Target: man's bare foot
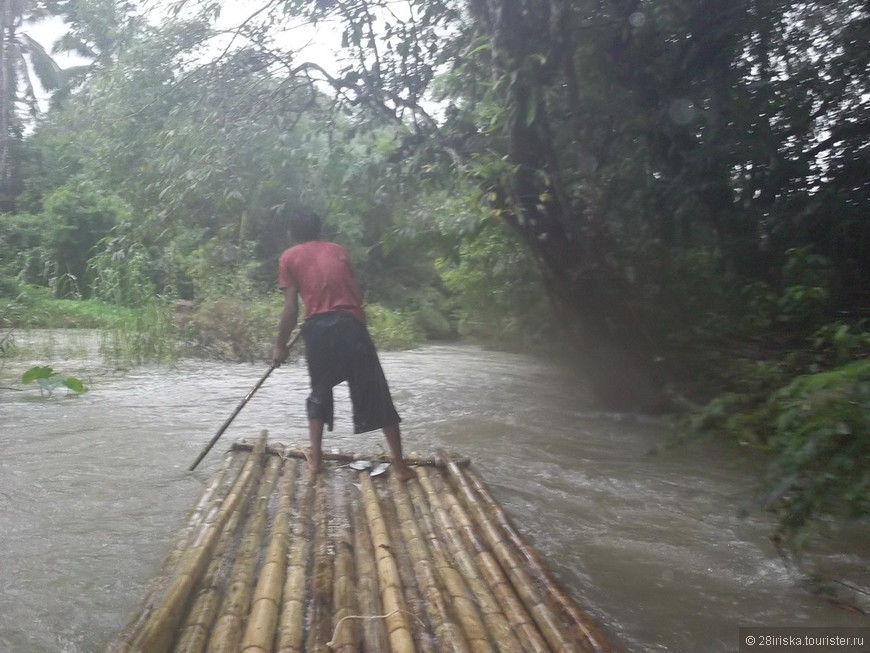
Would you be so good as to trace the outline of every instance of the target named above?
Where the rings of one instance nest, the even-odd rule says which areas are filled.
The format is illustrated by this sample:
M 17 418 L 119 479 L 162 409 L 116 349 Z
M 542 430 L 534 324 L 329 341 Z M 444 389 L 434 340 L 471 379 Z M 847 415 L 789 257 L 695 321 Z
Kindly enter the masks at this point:
M 307 463 L 308 471 L 308 479 L 313 480 L 322 472 L 322 453 L 318 450 L 311 451 L 313 450 L 309 448 L 303 449 L 303 454 Z
M 417 477 L 417 473 L 413 469 L 407 465 L 400 466 L 396 465 L 394 467 L 394 473 L 397 479 L 401 482 L 405 482 L 409 480 Z

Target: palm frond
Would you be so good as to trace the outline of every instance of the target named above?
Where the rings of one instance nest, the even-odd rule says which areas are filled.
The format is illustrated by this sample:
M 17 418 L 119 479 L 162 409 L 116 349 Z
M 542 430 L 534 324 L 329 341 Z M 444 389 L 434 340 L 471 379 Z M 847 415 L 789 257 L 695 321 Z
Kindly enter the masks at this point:
M 40 83 L 45 89 L 50 91 L 59 88 L 61 81 L 61 69 L 51 56 L 40 44 L 27 34 L 23 33 L 19 35 L 22 48 L 22 54 L 28 58 L 35 74 Z M 30 76 L 25 74 L 25 78 Z
M 97 57 L 97 52 L 80 38 L 70 33 L 66 33 L 56 40 L 52 47 L 52 54 L 65 53 L 73 53 L 80 56 L 93 59 Z
M 92 70 L 92 65 L 88 64 L 78 65 L 65 68 L 60 70 L 61 81 L 63 86 L 67 86 L 74 82 L 83 78 Z
M 30 75 L 27 72 L 27 60 L 22 49 L 17 49 L 12 53 L 17 61 L 16 66 L 17 70 L 24 72 L 19 77 L 23 87 L 15 97 L 15 102 L 25 104 L 32 116 L 36 115 L 39 111 L 38 103 Z

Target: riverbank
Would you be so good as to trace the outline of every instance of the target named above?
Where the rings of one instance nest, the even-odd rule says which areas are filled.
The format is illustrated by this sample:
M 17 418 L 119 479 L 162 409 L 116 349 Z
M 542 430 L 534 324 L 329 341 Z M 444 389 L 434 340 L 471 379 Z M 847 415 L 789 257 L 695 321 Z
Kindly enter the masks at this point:
M 190 357 L 236 362 L 252 362 L 268 355 L 268 349 L 274 337 L 281 301 L 278 295 L 260 297 L 208 299 L 196 303 L 155 297 L 145 305 L 134 309 L 94 300 L 54 299 L 47 288 L 27 286 L 15 300 L 0 298 L 0 357 L 16 357 L 16 334 L 34 330 L 81 329 L 101 329 L 106 335 L 102 353 L 113 365 L 128 366 L 153 362 L 171 362 L 179 358 Z M 411 349 L 425 344 L 425 335 L 410 313 L 374 305 L 367 307 L 370 332 L 381 350 Z

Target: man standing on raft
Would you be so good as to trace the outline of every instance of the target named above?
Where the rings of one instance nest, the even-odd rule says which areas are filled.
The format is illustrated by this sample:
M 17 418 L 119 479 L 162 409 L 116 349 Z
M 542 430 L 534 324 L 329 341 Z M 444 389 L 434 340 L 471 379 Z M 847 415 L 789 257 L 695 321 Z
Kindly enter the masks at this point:
M 354 433 L 362 433 L 382 428 L 393 459 L 394 472 L 402 482 L 417 475 L 403 459 L 398 413 L 393 404 L 387 382 L 366 325 L 356 281 L 346 252 L 339 244 L 320 240 L 321 220 L 315 213 L 300 213 L 290 218 L 290 235 L 293 245 L 280 255 L 278 279 L 285 300 L 279 320 L 278 333 L 272 357 L 272 366 L 279 367 L 289 356 L 288 340 L 298 318 L 298 299 L 301 294 L 305 312 L 301 331 L 305 344 L 311 391 L 307 401 L 307 411 L 311 449 L 309 468 L 312 477 L 320 472 L 322 464 L 322 439 L 324 424 L 332 431 L 334 409 L 333 388 L 344 380 L 348 383 L 353 410 Z

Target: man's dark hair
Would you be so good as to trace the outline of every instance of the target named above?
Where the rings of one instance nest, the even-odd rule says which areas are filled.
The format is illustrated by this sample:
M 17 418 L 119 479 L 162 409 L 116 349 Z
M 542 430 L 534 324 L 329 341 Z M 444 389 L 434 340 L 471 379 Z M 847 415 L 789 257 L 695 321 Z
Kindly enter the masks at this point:
M 293 214 L 290 218 L 289 222 L 290 236 L 293 241 L 300 243 L 319 239 L 321 231 L 321 218 L 315 213 L 306 211 Z

